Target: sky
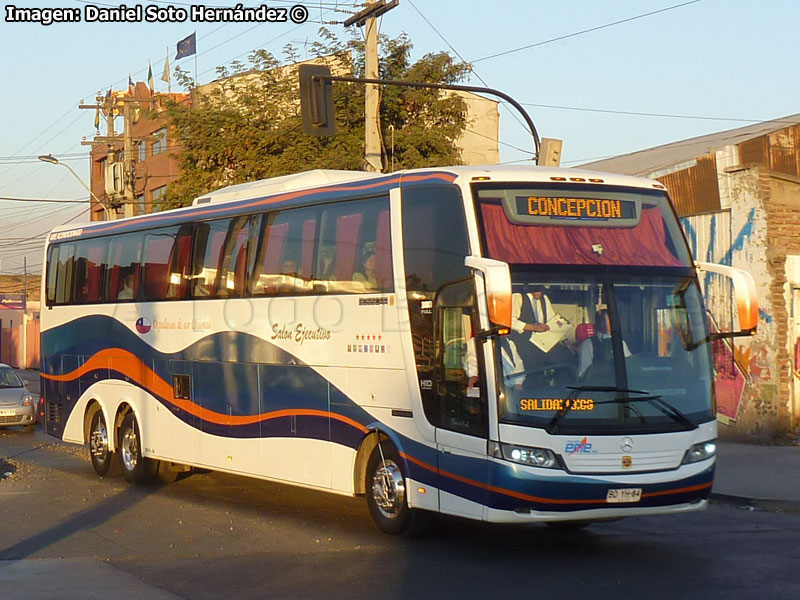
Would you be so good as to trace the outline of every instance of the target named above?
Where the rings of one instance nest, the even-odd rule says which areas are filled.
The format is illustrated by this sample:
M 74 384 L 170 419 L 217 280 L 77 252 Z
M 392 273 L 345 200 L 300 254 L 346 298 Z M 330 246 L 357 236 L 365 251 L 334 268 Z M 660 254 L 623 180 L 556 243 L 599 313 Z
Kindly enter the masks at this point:
M 446 51 L 472 65 L 472 76 L 465 84 L 498 88 L 524 105 L 541 136 L 563 139 L 562 166 L 571 166 L 762 121 L 800 113 L 800 78 L 798 72 L 800 5 L 796 0 L 623 0 L 600 2 L 587 0 L 478 2 L 469 0 L 403 0 L 379 20 L 380 33 L 393 37 L 405 32 L 414 45 L 412 61 L 432 52 Z M 149 59 L 158 91 L 166 91 L 167 84 L 160 80 L 166 55 L 174 69 L 176 42 L 196 31 L 198 81 L 202 84 L 216 79 L 216 67 L 246 60 L 251 51 L 262 47 L 281 59 L 285 45 L 293 44 L 301 53 L 316 40 L 322 23 L 344 40 L 349 34 L 342 22 L 363 7 L 363 2 L 271 0 L 264 3 L 273 8 L 301 7 L 292 14 L 308 13 L 306 22 L 238 23 L 182 21 L 146 22 L 146 11 L 207 7 L 234 7 L 237 2 L 157 1 L 142 2 L 143 20 L 123 23 L 85 21 L 87 7 L 116 8 L 123 2 L 74 0 L 18 1 L 3 4 L 3 19 L 0 23 L 0 55 L 4 60 L 3 84 L 0 88 L 0 264 L 0 273 L 21 273 L 26 259 L 29 274 L 41 271 L 44 234 L 55 225 L 88 221 L 88 192 L 68 169 L 36 160 L 38 155 L 52 154 L 73 168 L 83 181 L 89 182 L 89 148 L 80 142 L 94 137 L 94 111 L 78 109 L 80 103 L 92 104 L 98 92 L 127 88 L 129 73 L 134 81 L 146 81 Z M 524 122 L 511 107 L 500 106 L 500 163 L 523 164 L 531 159 L 533 143 Z M 9 7 L 78 9 L 82 22 L 45 24 L 9 21 Z M 176 62 L 182 69 L 194 72 L 194 56 Z M 244 6 L 259 6 L 257 0 L 244 0 Z M 173 77 L 173 91 L 180 91 Z

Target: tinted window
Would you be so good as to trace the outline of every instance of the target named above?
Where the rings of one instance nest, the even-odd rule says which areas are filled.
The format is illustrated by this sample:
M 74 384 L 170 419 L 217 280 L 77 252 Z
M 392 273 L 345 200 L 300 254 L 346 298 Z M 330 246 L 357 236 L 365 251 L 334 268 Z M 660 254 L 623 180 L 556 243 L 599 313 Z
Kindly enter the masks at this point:
M 245 295 L 248 267 L 251 259 L 250 255 L 259 218 L 255 216 L 243 216 L 230 220 L 226 237 L 220 256 L 217 290 L 217 297 L 241 297 Z
M 292 294 L 361 293 L 388 292 L 393 290 L 389 211 L 388 198 L 384 197 L 280 211 L 265 217 L 254 267 L 251 289 L 252 295 Z
M 465 257 L 469 254 L 469 250 L 463 206 L 459 191 L 453 187 L 441 187 L 404 189 L 402 199 L 404 252 L 407 290 L 434 292 L 446 283 L 470 276 L 470 271 L 464 265 Z
M 142 266 L 142 279 L 141 300 L 160 300 L 166 297 L 170 284 L 180 283 L 180 273 L 173 281 L 170 265 L 178 234 L 178 227 L 171 227 L 148 232 L 144 236 L 144 246 Z
M 222 219 L 213 221 L 198 223 L 195 227 L 192 264 L 192 278 L 190 286 L 190 295 L 194 298 L 217 298 L 218 271 L 222 262 L 225 239 L 232 219 Z
M 110 237 L 107 265 L 108 272 L 106 286 L 106 300 L 111 301 L 131 301 L 136 300 L 139 292 L 141 272 L 140 264 L 144 235 L 140 232 L 135 232 Z
M 75 252 L 75 264 L 73 272 L 73 292 L 72 301 L 76 303 L 95 303 L 103 300 L 105 268 L 105 258 L 107 253 L 108 243 L 108 238 L 82 240 L 77 242 Z

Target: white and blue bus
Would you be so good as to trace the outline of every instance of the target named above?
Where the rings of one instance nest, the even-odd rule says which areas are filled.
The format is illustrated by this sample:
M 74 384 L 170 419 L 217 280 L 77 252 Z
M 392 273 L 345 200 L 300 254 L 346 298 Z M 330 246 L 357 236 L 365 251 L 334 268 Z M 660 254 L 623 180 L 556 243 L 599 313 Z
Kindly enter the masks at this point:
M 229 187 L 196 199 L 191 207 L 115 221 L 63 227 L 50 233 L 45 250 L 41 350 L 46 432 L 60 439 L 88 445 L 93 466 L 100 476 L 120 475 L 137 484 L 155 477 L 168 481 L 195 466 L 348 495 L 364 495 L 377 526 L 387 533 L 421 532 L 431 512 L 496 522 L 576 525 L 633 515 L 678 513 L 705 508 L 712 486 L 717 434 L 709 325 L 694 264 L 664 186 L 651 180 L 557 168 L 488 166 L 412 170 L 385 175 L 338 171 L 316 171 Z M 739 335 L 754 331 L 758 317 L 751 277 L 728 267 L 702 266 L 730 278 L 736 289 Z

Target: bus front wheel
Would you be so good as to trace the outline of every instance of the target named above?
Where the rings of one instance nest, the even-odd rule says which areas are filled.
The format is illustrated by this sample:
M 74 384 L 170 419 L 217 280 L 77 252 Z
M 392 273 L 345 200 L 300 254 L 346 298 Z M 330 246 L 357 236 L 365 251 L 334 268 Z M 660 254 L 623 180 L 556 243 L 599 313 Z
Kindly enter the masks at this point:
M 122 465 L 119 452 L 112 452 L 109 447 L 109 431 L 104 418 L 102 411 L 98 410 L 93 416 L 91 421 L 89 443 L 91 461 L 94 469 L 98 476 L 103 477 L 116 477 L 122 474 Z
M 124 418 L 119 433 L 119 442 L 118 446 L 121 460 L 123 475 L 128 482 L 138 484 L 152 481 L 157 468 L 157 461 L 142 456 L 140 430 L 134 413 L 130 412 Z
M 395 447 L 389 443 L 383 442 L 374 448 L 368 461 L 366 475 L 366 495 L 368 507 L 372 518 L 379 530 L 385 533 L 411 537 L 421 535 L 427 531 L 430 521 L 430 513 L 408 507 L 405 478 L 402 468 L 402 462 Z

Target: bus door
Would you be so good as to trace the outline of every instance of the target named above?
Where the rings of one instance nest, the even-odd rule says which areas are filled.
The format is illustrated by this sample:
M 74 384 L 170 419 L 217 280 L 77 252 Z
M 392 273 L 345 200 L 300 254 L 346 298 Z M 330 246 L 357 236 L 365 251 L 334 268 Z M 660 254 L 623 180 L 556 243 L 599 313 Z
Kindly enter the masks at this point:
M 488 470 L 486 453 L 488 434 L 486 396 L 481 358 L 482 352 L 470 352 L 475 358 L 480 382 L 475 389 L 468 389 L 467 358 L 475 316 L 475 288 L 473 271 L 465 265 L 465 257 L 471 255 L 464 205 L 459 188 L 450 185 L 403 186 L 401 203 L 403 263 L 410 325 L 417 376 L 425 422 L 433 427 L 432 435 L 436 443 L 440 509 L 450 512 L 481 519 L 481 508 Z M 395 192 L 393 202 L 398 200 Z
M 481 344 L 473 337 L 476 321 L 473 280 L 469 280 L 447 286 L 438 292 L 434 301 L 435 363 L 433 385 L 439 410 L 436 433 L 440 482 L 440 506 L 443 511 L 481 519 L 485 499 L 488 465 L 486 450 L 488 427 L 487 397 Z

